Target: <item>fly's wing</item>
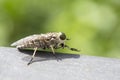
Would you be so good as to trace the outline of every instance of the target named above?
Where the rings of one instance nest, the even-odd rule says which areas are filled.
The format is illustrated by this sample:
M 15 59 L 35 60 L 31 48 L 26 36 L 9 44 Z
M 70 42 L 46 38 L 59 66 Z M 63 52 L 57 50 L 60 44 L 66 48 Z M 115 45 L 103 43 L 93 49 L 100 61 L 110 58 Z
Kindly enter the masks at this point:
M 38 39 L 40 35 L 33 35 L 26 37 L 19 40 L 11 44 L 11 46 L 17 46 L 26 44 L 31 41 L 34 41 L 37 37 Z

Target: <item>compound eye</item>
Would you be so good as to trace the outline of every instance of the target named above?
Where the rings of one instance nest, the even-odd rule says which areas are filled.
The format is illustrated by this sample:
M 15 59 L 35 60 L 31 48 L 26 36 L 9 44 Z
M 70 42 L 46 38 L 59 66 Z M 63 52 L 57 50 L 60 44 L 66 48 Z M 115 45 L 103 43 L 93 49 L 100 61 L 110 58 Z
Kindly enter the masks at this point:
M 60 36 L 60 37 L 61 40 L 65 40 L 66 38 L 65 32 L 64 34 L 63 32 Z

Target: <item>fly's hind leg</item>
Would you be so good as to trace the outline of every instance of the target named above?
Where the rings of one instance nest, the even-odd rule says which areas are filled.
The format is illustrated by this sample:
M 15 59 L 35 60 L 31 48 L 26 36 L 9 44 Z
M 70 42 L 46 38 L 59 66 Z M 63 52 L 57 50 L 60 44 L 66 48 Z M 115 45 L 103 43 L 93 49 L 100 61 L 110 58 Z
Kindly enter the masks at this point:
M 63 46 L 73 51 L 81 52 L 80 51 L 80 50 L 73 48 L 71 48 L 67 45 L 65 45 Z
M 30 60 L 27 65 L 30 65 L 32 62 L 35 55 L 38 48 L 36 48 L 38 47 L 34 48 L 34 51 L 32 56 Z

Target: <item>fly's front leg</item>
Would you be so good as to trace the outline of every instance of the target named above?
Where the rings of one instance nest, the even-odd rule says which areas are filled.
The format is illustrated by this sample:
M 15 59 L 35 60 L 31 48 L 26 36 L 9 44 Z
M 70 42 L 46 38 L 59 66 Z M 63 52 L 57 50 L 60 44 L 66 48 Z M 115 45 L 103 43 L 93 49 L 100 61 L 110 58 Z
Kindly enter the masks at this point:
M 52 45 L 50 45 L 51 51 L 52 49 L 53 54 L 55 57 L 56 59 L 57 57 L 55 54 L 55 53 L 54 49 Z
M 67 45 L 65 45 L 63 46 L 73 51 L 81 52 L 80 51 L 80 50 L 73 48 L 71 48 Z
M 51 51 L 52 49 L 53 54 L 57 60 L 57 61 L 62 60 L 58 58 L 55 54 L 55 53 L 54 49 L 52 45 L 50 45 Z

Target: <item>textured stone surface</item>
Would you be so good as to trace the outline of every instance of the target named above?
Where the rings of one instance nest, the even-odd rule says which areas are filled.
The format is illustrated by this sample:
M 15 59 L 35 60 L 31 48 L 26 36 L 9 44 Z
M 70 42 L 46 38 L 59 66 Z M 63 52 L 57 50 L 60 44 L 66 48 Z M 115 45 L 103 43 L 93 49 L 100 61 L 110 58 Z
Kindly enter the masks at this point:
M 0 47 L 0 80 L 120 80 L 120 59 L 107 58 L 90 56 L 82 55 L 63 54 L 57 53 L 57 57 L 61 58 L 62 60 L 58 62 L 50 52 L 42 52 L 38 51 L 33 63 L 31 65 L 27 66 L 27 64 L 30 58 L 30 55 L 34 52 L 32 51 L 18 51 L 16 48 Z

